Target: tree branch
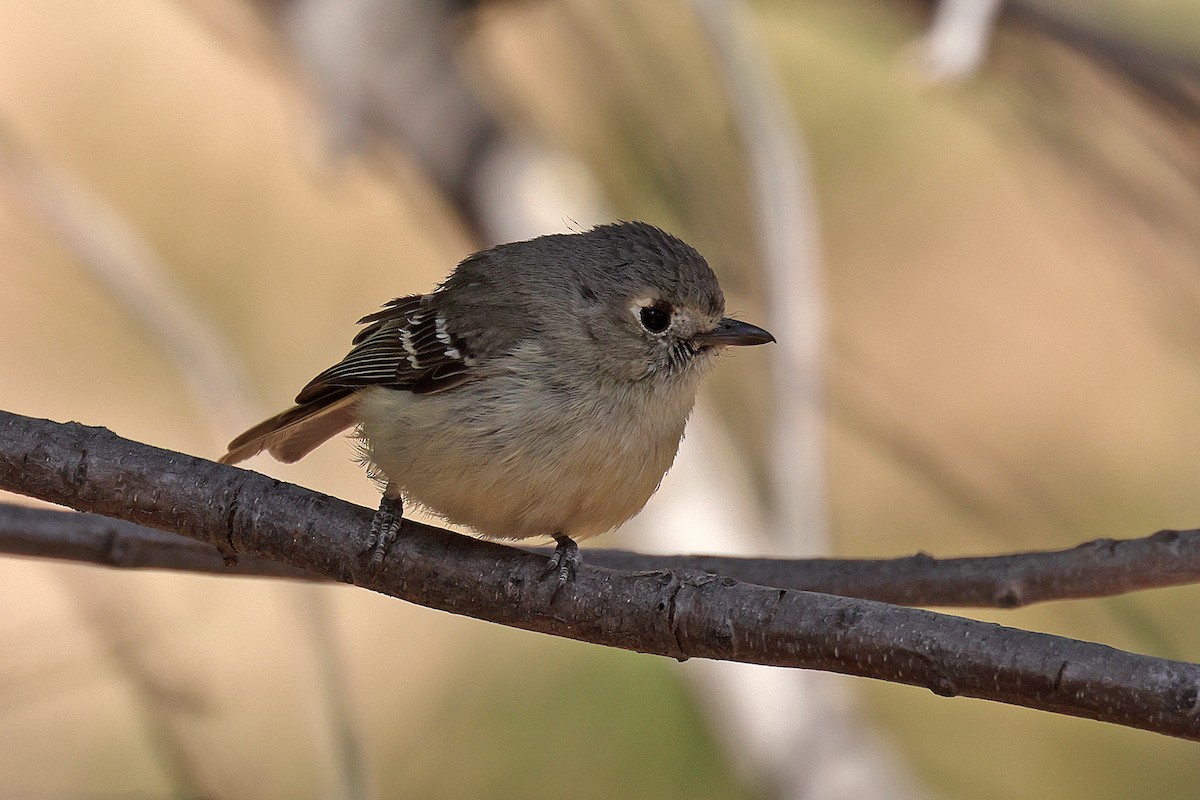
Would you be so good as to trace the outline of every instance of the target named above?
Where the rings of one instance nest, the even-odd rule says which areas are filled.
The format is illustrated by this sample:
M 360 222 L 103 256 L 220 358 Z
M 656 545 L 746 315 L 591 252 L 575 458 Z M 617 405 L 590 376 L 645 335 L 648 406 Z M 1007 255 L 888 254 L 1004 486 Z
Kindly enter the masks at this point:
M 1127 540 L 1099 539 L 1058 551 L 1032 551 L 1002 555 L 940 559 L 923 553 L 893 559 L 853 559 L 831 558 L 784 559 L 699 555 L 653 555 L 613 549 L 587 549 L 586 558 L 591 565 L 626 571 L 691 570 L 727 576 L 746 583 L 859 598 L 909 606 L 1012 608 L 1040 602 L 1113 596 L 1134 591 L 1200 583 L 1200 530 L 1175 531 L 1165 530 L 1143 538 Z M 116 568 L 173 570 L 226 575 L 326 581 L 322 576 L 268 559 L 243 557 L 230 567 L 214 547 L 174 534 L 96 515 L 0 503 L 0 554 L 53 558 Z M 550 548 L 533 548 L 534 552 L 549 554 Z
M 271 577 L 313 581 L 328 580 L 321 576 L 276 561 L 248 556 L 240 557 L 235 564 L 227 564 L 223 556 L 211 545 L 175 534 L 93 514 L 0 503 L 0 554 L 49 558 L 124 569 L 155 569 L 235 576 Z
M 371 511 L 260 474 L 125 440 L 104 429 L 56 423 L 0 412 L 0 488 L 70 507 L 175 532 L 212 545 L 229 558 L 247 555 L 267 558 L 430 607 L 533 631 L 681 659 L 699 657 L 825 670 L 926 687 L 940 695 L 978 697 L 1200 740 L 1200 666 L 1124 652 L 1102 645 L 870 601 L 746 584 L 697 571 L 622 572 L 585 564 L 571 584 L 556 595 L 553 582 L 542 581 L 543 557 L 405 520 L 402 534 L 381 569 L 372 573 L 363 557 Z

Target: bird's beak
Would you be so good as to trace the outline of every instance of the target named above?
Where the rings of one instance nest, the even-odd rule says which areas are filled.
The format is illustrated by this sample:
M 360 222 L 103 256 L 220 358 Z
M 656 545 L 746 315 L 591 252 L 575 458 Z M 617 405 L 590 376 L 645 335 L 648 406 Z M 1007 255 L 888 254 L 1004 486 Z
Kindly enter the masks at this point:
M 727 346 L 744 346 L 764 344 L 776 341 L 773 335 L 760 327 L 730 318 L 723 318 L 713 330 L 695 334 L 692 338 L 692 342 L 697 345 L 718 347 Z

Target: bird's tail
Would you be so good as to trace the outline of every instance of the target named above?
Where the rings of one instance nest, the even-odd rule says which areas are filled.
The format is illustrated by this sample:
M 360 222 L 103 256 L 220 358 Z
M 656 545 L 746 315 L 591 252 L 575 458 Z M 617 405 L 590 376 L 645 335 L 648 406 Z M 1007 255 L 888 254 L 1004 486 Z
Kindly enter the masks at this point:
M 265 420 L 236 437 L 228 446 L 228 452 L 219 459 L 220 463 L 235 464 L 265 451 L 281 462 L 288 463 L 295 462 L 329 439 L 353 425 L 356 420 L 354 407 L 355 395 L 348 391 L 325 396 L 307 403 L 299 404 Z

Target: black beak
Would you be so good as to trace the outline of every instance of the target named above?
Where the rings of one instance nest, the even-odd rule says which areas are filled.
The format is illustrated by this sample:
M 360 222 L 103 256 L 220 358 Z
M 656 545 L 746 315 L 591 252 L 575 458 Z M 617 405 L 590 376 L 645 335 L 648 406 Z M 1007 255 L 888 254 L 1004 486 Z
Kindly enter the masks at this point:
M 713 330 L 696 334 L 692 338 L 692 342 L 699 346 L 710 346 L 714 347 L 759 345 L 776 341 L 773 335 L 767 331 L 757 326 L 730 318 L 723 318 Z

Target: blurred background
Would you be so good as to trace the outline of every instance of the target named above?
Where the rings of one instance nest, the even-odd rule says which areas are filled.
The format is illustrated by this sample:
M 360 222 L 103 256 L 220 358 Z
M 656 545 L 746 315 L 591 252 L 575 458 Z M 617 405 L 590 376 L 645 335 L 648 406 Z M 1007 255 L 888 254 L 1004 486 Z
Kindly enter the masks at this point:
M 669 552 L 947 556 L 1052 547 L 1200 525 L 1200 122 L 1200 4 L 1190 0 L 855 2 L 628 0 L 4 0 L 0 15 L 0 408 L 109 427 L 123 436 L 212 458 L 246 425 L 284 406 L 311 376 L 345 354 L 357 318 L 394 296 L 431 289 L 462 256 L 490 243 L 637 217 L 670 229 L 701 249 L 721 278 L 730 310 L 775 332 L 781 344 L 729 355 L 708 383 L 678 462 L 642 516 L 597 544 Z M 12 558 L 0 563 L 0 794 L 25 798 L 558 798 L 1101 798 L 1194 796 L 1200 788 L 1196 746 L 1155 735 L 913 689 L 793 671 L 668 661 L 500 628 L 341 587 L 114 571 Z M 1177 659 L 1200 660 L 1195 587 L 974 616 Z M 258 459 L 248 466 L 373 507 L 378 497 L 339 440 L 292 467 Z

